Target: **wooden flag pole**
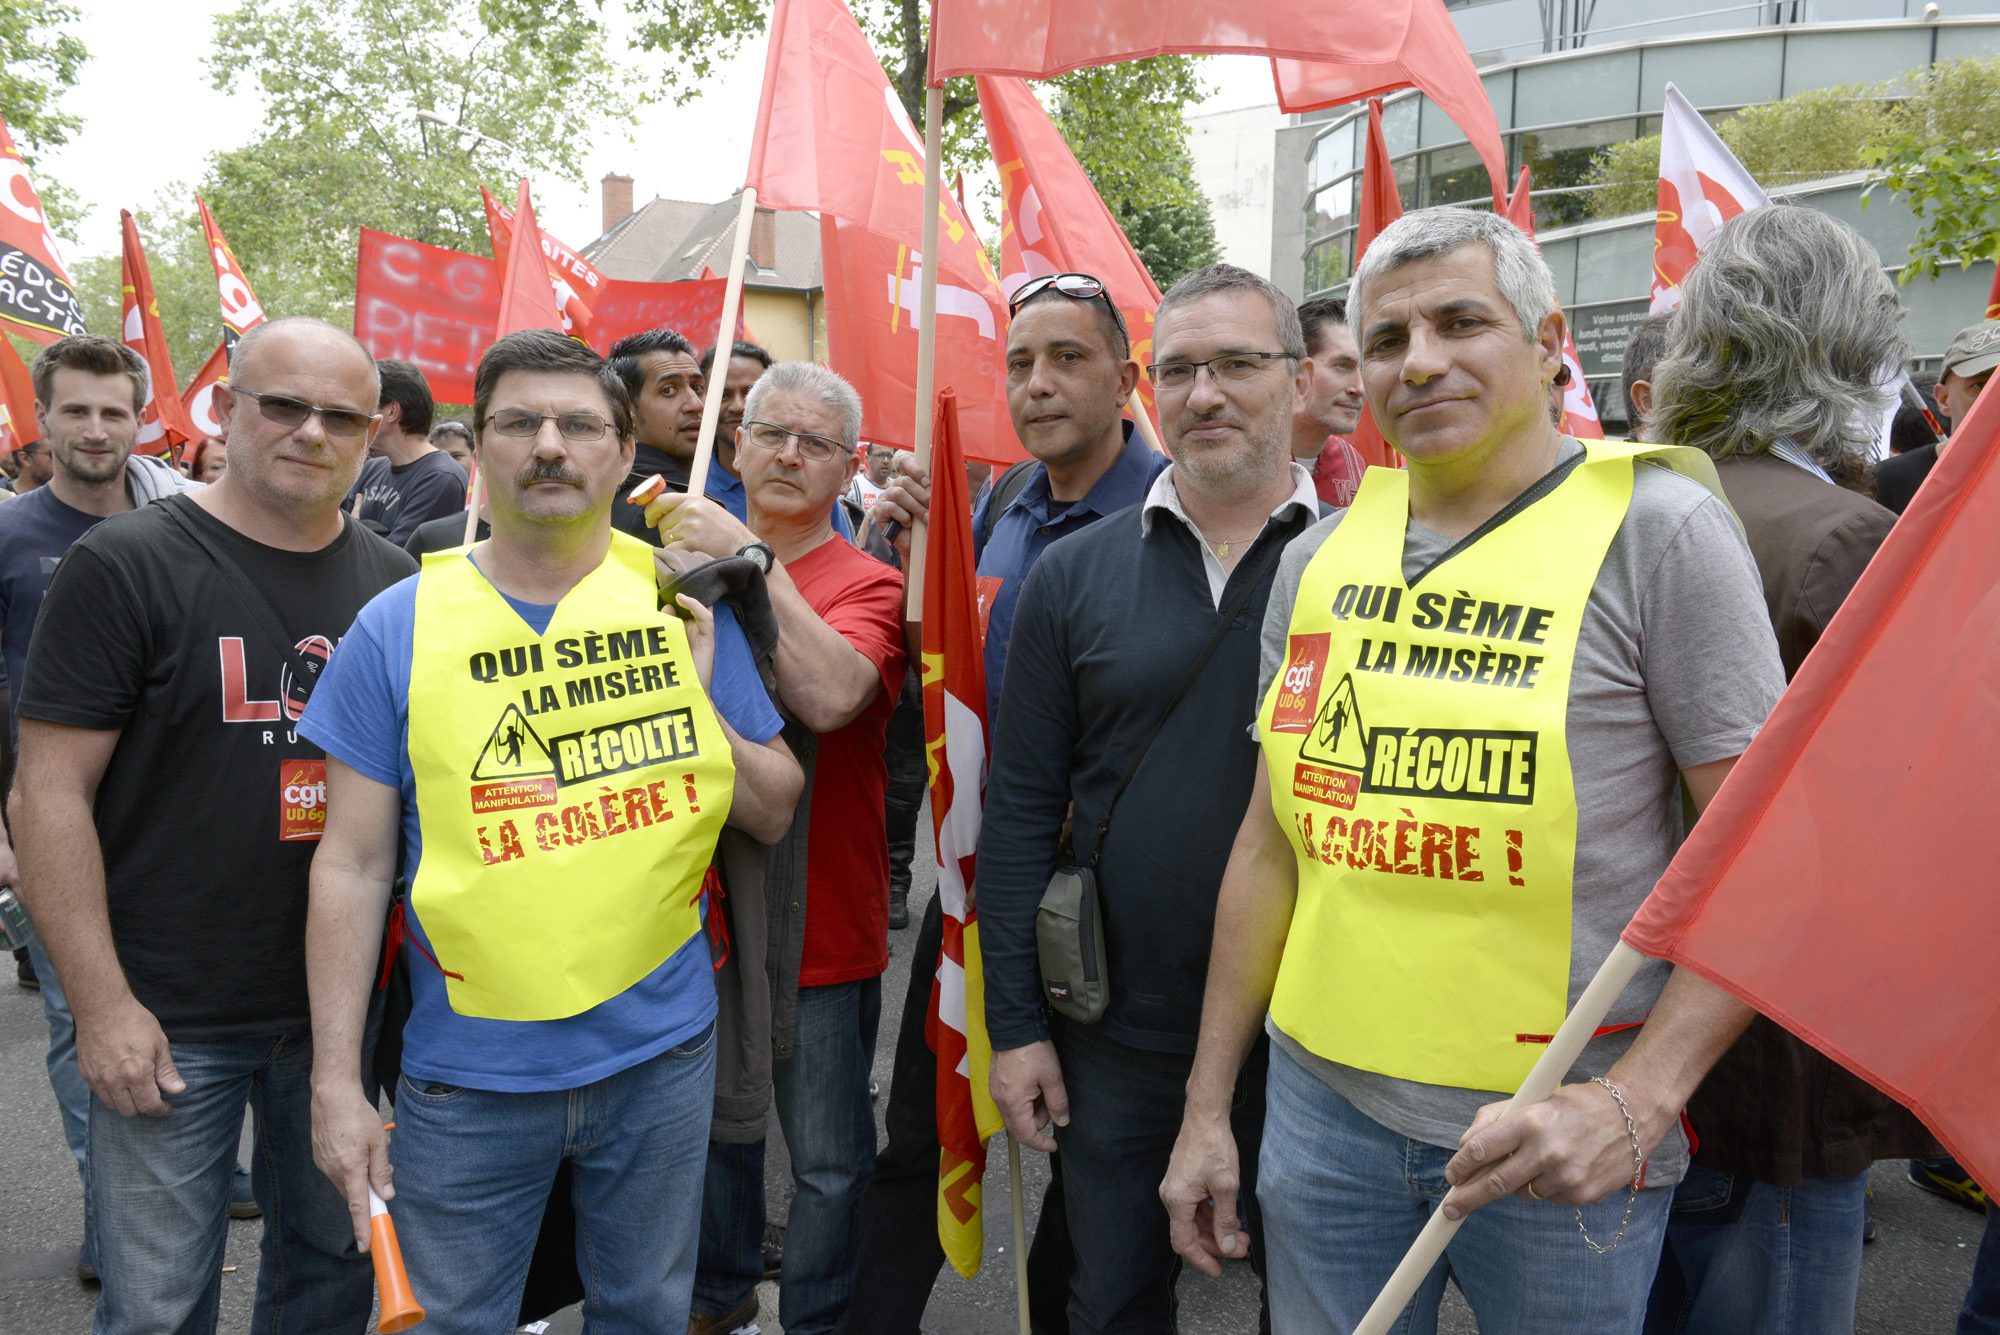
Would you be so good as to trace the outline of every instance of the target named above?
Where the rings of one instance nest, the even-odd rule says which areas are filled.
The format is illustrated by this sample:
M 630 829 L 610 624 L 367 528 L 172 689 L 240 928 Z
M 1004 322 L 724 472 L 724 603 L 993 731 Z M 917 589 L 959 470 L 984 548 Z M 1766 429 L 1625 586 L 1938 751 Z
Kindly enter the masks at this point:
M 475 540 L 479 515 L 483 505 L 486 488 L 486 473 L 475 458 L 471 489 L 467 504 L 467 510 L 462 545 L 471 545 Z
M 1503 1112 L 1503 1118 L 1517 1109 L 1548 1100 L 1647 956 L 1622 941 L 1617 943 Z M 1433 1214 L 1357 1327 L 1353 1335 L 1386 1335 L 1438 1260 L 1461 1223 L 1447 1219 L 1441 1210 Z
M 1031 1335 L 1025 1220 L 1019 1143 L 1003 1131 L 1008 1143 L 1010 1190 L 1012 1202 L 1012 1239 L 1014 1250 L 1014 1273 L 1016 1290 L 1018 1335 Z
M 1127 403 L 1138 431 L 1149 447 L 1155 454 L 1164 454 L 1163 446 L 1157 428 L 1146 411 L 1136 388 Z
M 699 439 L 690 470 L 688 493 L 695 496 L 703 495 L 713 453 L 713 438 L 719 422 L 724 388 L 740 305 L 750 234 L 756 206 L 756 189 L 746 186 L 740 194 L 722 310 L 715 343 L 716 350 L 707 383 Z
M 941 84 L 926 88 L 922 237 L 923 250 L 918 309 L 918 355 L 913 449 L 917 466 L 927 474 L 930 467 L 934 414 L 934 371 L 941 161 L 941 124 L 943 116 L 943 90 Z M 922 615 L 926 547 L 924 522 L 912 524 L 910 556 L 906 573 L 905 619 L 910 624 L 920 623 Z

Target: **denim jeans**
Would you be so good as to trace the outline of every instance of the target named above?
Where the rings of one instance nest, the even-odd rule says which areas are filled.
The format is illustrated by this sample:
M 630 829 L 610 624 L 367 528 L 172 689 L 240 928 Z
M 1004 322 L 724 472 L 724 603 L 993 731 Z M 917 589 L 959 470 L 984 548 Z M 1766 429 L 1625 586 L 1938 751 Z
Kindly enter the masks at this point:
M 791 1161 L 795 1190 L 788 1217 L 780 1291 L 780 1322 L 788 1335 L 831 1335 L 848 1305 L 857 1260 L 860 1208 L 873 1168 L 876 1146 L 875 1122 L 868 1091 L 880 1011 L 880 977 L 798 989 L 797 1036 L 792 1056 L 774 1061 L 774 1100 Z
M 1442 1170 L 1455 1152 L 1397 1135 L 1362 1114 L 1274 1044 L 1258 1192 L 1266 1230 L 1273 1329 L 1283 1332 L 1348 1332 L 1355 1326 L 1447 1191 Z M 1432 1335 L 1447 1275 L 1468 1299 L 1483 1335 L 1627 1335 L 1640 1326 L 1660 1253 L 1672 1190 L 1659 1186 L 1642 1191 L 1622 1244 L 1606 1256 L 1591 1252 L 1580 1237 L 1570 1207 L 1510 1195 L 1470 1214 L 1393 1329 L 1400 1335 Z M 1582 1211 L 1592 1237 L 1605 1242 L 1616 1232 L 1628 1198 L 1620 1192 Z
M 569 1159 L 576 1220 L 576 1263 L 585 1287 L 584 1326 L 595 1335 L 648 1335 L 685 1326 L 694 1274 L 706 1132 L 713 1106 L 715 1031 L 712 1025 L 687 1043 L 595 1083 L 569 1090 L 506 1094 L 400 1079 L 392 1151 L 397 1193 L 392 1210 L 415 1297 L 427 1310 L 424 1335 L 490 1335 L 515 1329 L 528 1268 L 557 1167 Z
M 1867 1172 L 1829 1179 L 1808 1179 L 1789 1189 L 1696 1166 L 1675 1190 L 1662 1259 L 1651 1297 L 1645 1335 L 1730 1335 L 1751 1330 L 1763 1335 L 1829 1335 L 1854 1331 L 1866 1211 Z
M 231 1184 L 247 1101 L 255 1115 L 254 1185 L 265 1228 L 251 1331 L 255 1334 L 362 1332 L 368 1324 L 373 1295 L 373 1268 L 355 1247 L 346 1201 L 315 1165 L 311 1150 L 309 1037 L 303 1034 L 171 1045 L 173 1060 L 187 1086 L 166 1117 L 124 1116 L 92 1097 L 86 1160 L 88 1242 L 103 1284 L 93 1328 L 97 1335 L 208 1335 L 216 1326 Z
M 2000 1208 L 1989 1208 L 1983 1238 L 1975 1260 L 1973 1274 L 1956 1327 L 1956 1335 L 2000 1335 Z
M 65 1140 L 77 1162 L 81 1176 L 86 1154 L 86 1129 L 91 1094 L 81 1076 L 76 1053 L 74 1020 L 58 975 L 38 937 L 30 933 L 27 947 L 40 985 L 40 992 L 49 1038 L 46 1061 L 50 1083 L 61 1113 Z
M 765 1221 L 765 1143 L 761 1140 L 748 1144 L 708 1143 L 704 1181 L 697 1271 L 693 1292 L 693 1312 L 704 1315 L 723 1315 L 733 1310 L 752 1293 L 763 1276 L 762 1243 Z

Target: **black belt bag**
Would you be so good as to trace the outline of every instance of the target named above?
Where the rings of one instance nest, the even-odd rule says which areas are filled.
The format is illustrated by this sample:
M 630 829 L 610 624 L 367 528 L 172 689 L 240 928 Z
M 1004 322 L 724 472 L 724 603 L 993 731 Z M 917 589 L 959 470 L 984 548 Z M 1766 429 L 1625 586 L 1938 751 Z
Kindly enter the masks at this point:
M 1220 643 L 1265 578 L 1285 544 L 1272 541 L 1219 618 L 1215 630 L 1133 758 L 1100 818 L 1087 865 L 1067 856 L 1054 873 L 1037 910 L 1036 925 L 1038 959 L 1048 1007 L 1072 1021 L 1087 1025 L 1099 1022 L 1110 1004 L 1110 984 L 1097 872 L 1112 813 L 1168 719 L 1206 667 Z

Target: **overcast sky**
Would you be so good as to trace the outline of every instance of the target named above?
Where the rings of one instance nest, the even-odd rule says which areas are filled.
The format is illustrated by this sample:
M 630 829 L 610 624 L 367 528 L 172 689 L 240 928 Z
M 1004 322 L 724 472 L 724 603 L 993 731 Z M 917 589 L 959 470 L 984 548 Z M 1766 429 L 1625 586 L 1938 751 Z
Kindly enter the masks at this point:
M 251 79 L 225 92 L 210 86 L 204 61 L 211 47 L 213 16 L 232 8 L 236 0 L 75 0 L 85 17 L 78 30 L 92 54 L 63 106 L 83 119 L 83 129 L 64 149 L 42 154 L 42 170 L 77 193 L 83 218 L 63 240 L 69 260 L 118 249 L 118 209 L 150 206 L 170 186 L 197 182 L 208 154 L 252 139 L 261 120 L 261 101 Z M 762 72 L 763 43 L 754 41 L 711 79 L 708 92 L 685 107 L 651 106 L 632 125 L 601 128 L 584 160 L 584 181 L 536 180 L 537 215 L 547 232 L 579 247 L 601 233 L 598 179 L 613 170 L 632 175 L 640 203 L 657 196 L 712 201 L 726 198 L 743 183 Z M 1208 77 L 1217 92 L 1207 108 L 1247 106 L 1271 101 L 1268 63 L 1240 57 L 1210 59 Z

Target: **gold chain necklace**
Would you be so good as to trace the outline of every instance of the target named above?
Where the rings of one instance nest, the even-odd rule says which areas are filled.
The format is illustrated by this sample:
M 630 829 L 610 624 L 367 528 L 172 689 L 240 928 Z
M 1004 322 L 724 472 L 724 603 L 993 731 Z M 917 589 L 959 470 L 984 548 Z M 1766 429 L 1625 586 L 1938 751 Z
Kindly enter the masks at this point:
M 1241 537 L 1225 539 L 1219 543 L 1210 542 L 1204 532 L 1202 536 L 1204 542 L 1217 557 L 1222 560 L 1227 560 L 1230 555 L 1231 548 L 1234 543 L 1253 540 L 1263 532 L 1261 525 L 1255 532 Z

